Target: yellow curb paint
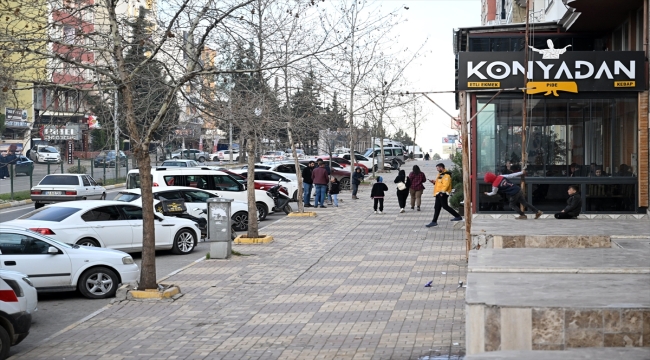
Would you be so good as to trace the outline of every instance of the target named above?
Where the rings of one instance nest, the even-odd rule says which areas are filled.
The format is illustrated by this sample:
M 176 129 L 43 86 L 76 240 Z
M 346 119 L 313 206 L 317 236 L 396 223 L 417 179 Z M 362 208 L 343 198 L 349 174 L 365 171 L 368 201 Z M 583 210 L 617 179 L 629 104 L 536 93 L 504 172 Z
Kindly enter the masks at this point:
M 288 217 L 317 217 L 317 213 L 315 212 L 302 212 L 304 213 L 297 212 L 293 212 L 288 214 Z
M 261 237 L 255 238 L 249 238 L 245 235 L 241 235 L 237 237 L 236 237 L 234 241 L 235 244 L 264 244 L 273 242 L 273 237 L 269 235 L 262 235 Z
M 155 289 L 150 289 L 142 291 L 140 290 L 132 290 L 128 293 L 135 299 L 167 299 L 173 297 L 181 292 L 179 286 L 173 286 L 162 292 Z
M 30 199 L 25 199 L 27 200 L 23 200 L 11 202 L 0 204 L 0 209 L 10 208 L 12 207 L 30 204 L 32 203 L 32 200 Z

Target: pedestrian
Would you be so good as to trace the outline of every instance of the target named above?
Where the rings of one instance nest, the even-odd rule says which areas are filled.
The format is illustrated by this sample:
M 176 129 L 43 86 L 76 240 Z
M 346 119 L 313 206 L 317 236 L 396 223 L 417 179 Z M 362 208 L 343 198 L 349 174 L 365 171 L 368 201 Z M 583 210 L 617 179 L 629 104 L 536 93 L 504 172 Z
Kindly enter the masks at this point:
M 314 207 L 326 208 L 325 203 L 325 197 L 329 178 L 323 162 L 321 162 L 319 167 L 315 168 L 312 173 L 312 180 L 316 190 Z
M 420 211 L 421 201 L 421 197 L 424 190 L 425 189 L 424 184 L 426 180 L 426 176 L 420 169 L 418 165 L 414 165 L 412 171 L 409 175 L 410 183 L 409 191 L 411 198 L 410 202 L 412 211 L 417 204 L 417 211 Z
M 400 209 L 400 213 L 405 213 L 406 201 L 409 194 L 409 190 L 411 182 L 409 177 L 407 177 L 404 170 L 400 170 L 397 176 L 394 181 L 397 185 L 397 194 L 398 202 Z
M 383 179 L 380 175 L 377 179 L 377 182 L 373 185 L 370 196 L 374 201 L 374 206 L 373 206 L 375 214 L 383 214 L 385 191 L 389 191 L 387 185 L 383 183 Z
M 426 161 L 429 161 L 430 157 L 429 153 L 427 152 L 424 157 L 425 162 Z
M 357 195 L 358 189 L 359 186 L 364 179 L 365 175 L 360 167 L 356 167 L 355 171 L 352 175 L 352 198 L 354 199 L 358 199 Z
M 335 207 L 339 207 L 338 196 L 339 192 L 340 194 L 340 184 L 338 180 L 333 176 L 330 176 L 329 190 L 330 198 L 330 203 L 332 203 Z
M 523 171 L 498 176 L 491 172 L 487 172 L 484 177 L 484 181 L 492 185 L 492 192 L 484 192 L 485 195 L 492 196 L 498 193 L 502 193 L 506 195 L 509 201 L 510 207 L 520 215 L 516 219 L 528 219 L 524 212 L 520 209 L 520 205 L 528 208 L 535 213 L 535 219 L 537 219 L 544 213 L 528 203 L 521 189 L 518 185 L 512 183 L 509 179 L 523 175 Z
M 9 170 L 8 172 L 9 163 L 8 156 L 5 156 L 5 153 L 0 152 L 0 181 L 9 177 Z
M 308 166 L 302 170 L 303 190 L 303 202 L 305 207 L 313 207 L 310 202 L 311 193 L 313 188 L 312 173 L 314 169 L 315 163 L 314 161 L 309 161 Z
M 555 219 L 572 219 L 577 218 L 580 213 L 582 204 L 581 203 L 581 197 L 579 193 L 579 187 L 576 185 L 570 185 L 567 192 L 568 192 L 569 197 L 567 201 L 567 206 L 559 213 L 554 214 Z
M 437 222 L 441 209 L 444 209 L 454 217 L 450 221 L 461 221 L 462 217 L 452 208 L 448 204 L 448 199 L 451 194 L 452 186 L 451 172 L 446 171 L 444 163 L 440 163 L 435 166 L 438 171 L 438 177 L 434 180 L 430 180 L 434 185 L 433 193 L 435 198 L 434 212 L 434 216 L 431 223 L 427 224 L 426 227 L 438 226 Z

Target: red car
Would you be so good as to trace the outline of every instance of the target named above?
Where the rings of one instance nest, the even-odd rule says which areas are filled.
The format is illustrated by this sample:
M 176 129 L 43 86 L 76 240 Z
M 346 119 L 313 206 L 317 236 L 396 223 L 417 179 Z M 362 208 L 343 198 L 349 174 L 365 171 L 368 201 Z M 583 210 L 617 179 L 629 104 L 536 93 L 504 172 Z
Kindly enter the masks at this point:
M 218 170 L 226 173 L 230 175 L 238 181 L 243 184 L 247 184 L 247 180 L 246 173 L 239 174 L 231 171 L 225 168 L 219 168 Z M 254 185 L 255 189 L 260 190 L 269 190 L 273 186 L 267 182 L 261 181 L 254 181 Z M 284 193 L 285 195 L 289 196 L 288 188 L 284 187 L 280 187 L 280 192 Z
M 332 167 L 330 170 L 330 174 L 336 178 L 340 183 L 340 189 L 350 190 L 350 180 L 351 172 L 343 168 L 341 165 L 334 161 L 332 161 Z M 299 160 L 300 164 L 307 165 L 311 161 L 316 161 L 314 160 Z M 329 157 L 327 163 L 326 161 L 326 166 L 329 165 Z M 318 159 L 322 159 L 322 157 L 318 157 Z
M 350 171 L 351 162 L 350 161 L 343 158 L 337 157 L 332 157 L 332 161 L 336 163 L 342 167 L 340 168 L 346 169 L 344 170 Z M 361 168 L 364 174 L 366 175 L 369 173 L 369 169 L 364 165 L 358 162 L 355 165 L 360 168 Z M 322 159 L 324 161 L 329 162 L 329 156 L 325 155 L 327 156 L 319 156 L 318 158 Z

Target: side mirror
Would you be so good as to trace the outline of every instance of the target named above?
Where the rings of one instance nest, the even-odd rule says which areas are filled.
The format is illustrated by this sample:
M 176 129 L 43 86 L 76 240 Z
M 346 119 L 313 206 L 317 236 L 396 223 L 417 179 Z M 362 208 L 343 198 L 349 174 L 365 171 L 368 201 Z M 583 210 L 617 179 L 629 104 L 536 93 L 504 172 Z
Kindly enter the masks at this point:
M 48 254 L 54 255 L 59 254 L 59 250 L 56 247 L 50 246 L 47 251 Z

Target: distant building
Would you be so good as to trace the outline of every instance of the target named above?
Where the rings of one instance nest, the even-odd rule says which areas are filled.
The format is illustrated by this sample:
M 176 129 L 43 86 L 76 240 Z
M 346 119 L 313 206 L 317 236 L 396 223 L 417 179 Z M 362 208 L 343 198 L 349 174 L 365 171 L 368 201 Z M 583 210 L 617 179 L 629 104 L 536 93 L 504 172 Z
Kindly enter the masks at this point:
M 481 25 L 501 25 L 508 24 L 525 23 L 526 9 L 527 0 L 481 0 Z M 530 0 L 532 7 L 530 14 L 530 22 L 539 23 L 554 21 L 560 20 L 569 9 L 563 4 L 562 0 Z

